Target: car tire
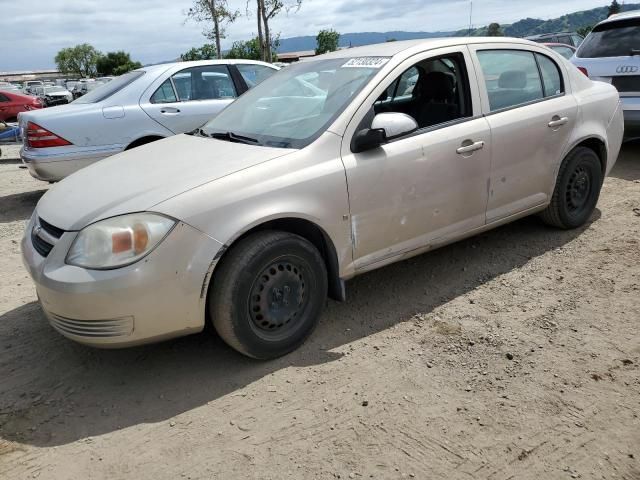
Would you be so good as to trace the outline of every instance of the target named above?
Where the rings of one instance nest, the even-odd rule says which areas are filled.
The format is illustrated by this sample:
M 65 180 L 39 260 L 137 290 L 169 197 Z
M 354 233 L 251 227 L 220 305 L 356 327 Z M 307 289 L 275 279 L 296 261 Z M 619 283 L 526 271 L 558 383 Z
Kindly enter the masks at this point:
M 585 223 L 591 216 L 597 204 L 603 180 L 602 168 L 598 155 L 592 150 L 585 147 L 578 147 L 570 152 L 561 164 L 550 205 L 539 215 L 546 224 L 559 228 L 566 229 L 577 228 Z
M 248 236 L 232 247 L 223 258 L 214 274 L 209 292 L 209 314 L 216 331 L 228 345 L 243 354 L 256 359 L 271 359 L 287 354 L 300 346 L 316 327 L 327 297 L 327 270 L 322 256 L 310 242 L 300 236 L 280 231 L 261 231 Z

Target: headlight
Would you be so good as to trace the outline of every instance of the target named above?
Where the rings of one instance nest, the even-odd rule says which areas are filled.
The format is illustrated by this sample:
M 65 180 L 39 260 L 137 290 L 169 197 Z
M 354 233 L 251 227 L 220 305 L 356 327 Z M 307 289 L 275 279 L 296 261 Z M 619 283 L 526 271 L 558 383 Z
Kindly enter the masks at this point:
M 166 236 L 177 222 L 167 217 L 152 213 L 135 213 L 111 218 L 94 223 L 81 230 L 74 241 L 66 257 L 66 264 L 92 269 L 110 269 L 125 266 L 138 261 L 152 251 Z

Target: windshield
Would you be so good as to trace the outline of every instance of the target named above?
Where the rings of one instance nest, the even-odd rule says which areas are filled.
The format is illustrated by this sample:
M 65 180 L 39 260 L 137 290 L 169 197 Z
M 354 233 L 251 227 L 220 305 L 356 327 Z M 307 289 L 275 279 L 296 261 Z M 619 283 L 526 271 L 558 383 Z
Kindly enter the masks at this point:
M 388 60 L 383 57 L 362 57 L 319 60 L 299 63 L 277 73 L 243 95 L 202 128 L 204 135 L 228 133 L 231 128 L 233 135 L 254 139 L 256 144 L 284 148 L 302 148 L 317 139 Z
M 582 58 L 616 57 L 638 55 L 640 47 L 640 18 L 635 18 L 605 23 L 601 25 L 597 26 L 593 30 L 582 43 L 578 51 L 577 56 Z
M 64 92 L 66 91 L 63 87 L 55 86 L 48 86 L 44 88 L 44 89 L 46 93 Z
M 87 104 L 88 103 L 96 103 L 104 100 L 111 96 L 145 74 L 145 71 L 141 70 L 136 70 L 117 77 L 108 83 L 102 84 L 98 82 L 91 82 L 87 83 L 87 87 L 88 93 L 72 102 L 73 103 Z

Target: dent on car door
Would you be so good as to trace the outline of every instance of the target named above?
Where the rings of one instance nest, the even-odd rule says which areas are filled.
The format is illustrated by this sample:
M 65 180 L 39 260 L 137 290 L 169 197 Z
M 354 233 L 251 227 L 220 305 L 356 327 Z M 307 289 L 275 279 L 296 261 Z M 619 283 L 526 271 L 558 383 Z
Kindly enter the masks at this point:
M 564 153 L 576 120 L 577 104 L 570 92 L 564 71 L 551 57 L 538 51 L 524 50 L 509 48 L 490 48 L 474 47 L 475 59 L 483 94 L 485 114 L 491 128 L 492 148 L 491 174 L 487 210 L 487 222 L 491 222 L 541 206 L 548 202 L 554 186 L 555 173 Z
M 206 123 L 237 97 L 237 88 L 226 65 L 206 65 L 208 66 L 193 67 L 181 70 L 166 78 L 151 95 L 148 101 L 141 103 L 142 108 L 154 119 L 174 133 L 182 133 L 196 129 Z
M 469 78 L 475 78 L 469 63 L 468 50 L 447 50 L 421 55 L 397 68 L 388 81 L 378 86 L 353 119 L 345 137 L 343 155 L 348 184 L 352 224 L 354 259 L 356 270 L 366 270 L 462 233 L 484 225 L 487 196 L 487 183 L 490 167 L 490 138 L 488 124 L 480 113 L 477 85 L 469 83 Z M 371 126 L 375 115 L 388 112 L 402 113 L 412 116 L 418 124 L 418 130 L 373 149 L 353 154 L 348 144 L 355 133 Z M 399 85 L 411 78 L 412 85 Z

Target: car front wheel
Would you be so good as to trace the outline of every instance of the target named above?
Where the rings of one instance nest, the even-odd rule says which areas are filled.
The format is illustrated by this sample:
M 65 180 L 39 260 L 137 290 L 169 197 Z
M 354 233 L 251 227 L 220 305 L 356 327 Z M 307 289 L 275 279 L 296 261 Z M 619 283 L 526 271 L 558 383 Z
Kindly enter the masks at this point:
M 540 215 L 544 222 L 555 227 L 566 229 L 576 228 L 584 224 L 591 216 L 597 204 L 603 180 L 602 170 L 600 160 L 594 151 L 585 147 L 578 147 L 569 153 L 561 165 L 559 171 L 550 205 Z
M 268 359 L 281 356 L 299 347 L 311 333 L 317 324 L 327 296 L 327 271 L 322 256 L 310 242 L 299 236 L 281 231 L 262 231 L 251 234 L 234 245 L 221 261 L 215 273 L 209 295 L 209 314 L 216 330 L 226 343 L 241 353 L 257 359 Z

